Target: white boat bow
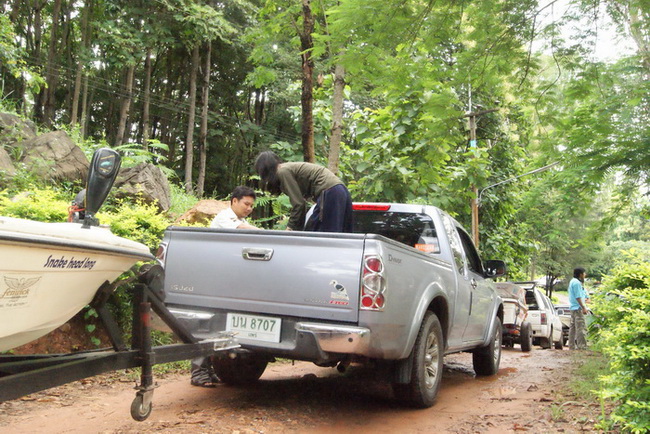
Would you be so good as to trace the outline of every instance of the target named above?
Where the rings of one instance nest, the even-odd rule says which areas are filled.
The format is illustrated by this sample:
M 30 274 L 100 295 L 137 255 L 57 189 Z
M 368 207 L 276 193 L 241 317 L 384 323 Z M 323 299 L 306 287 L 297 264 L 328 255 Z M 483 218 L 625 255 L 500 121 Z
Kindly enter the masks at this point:
M 146 245 L 116 236 L 107 229 L 96 226 L 84 228 L 78 223 L 46 223 L 0 216 L 0 351 L 6 351 L 32 341 L 52 331 L 70 319 L 92 300 L 98 288 L 105 282 L 112 282 L 138 261 L 148 261 L 154 259 Z

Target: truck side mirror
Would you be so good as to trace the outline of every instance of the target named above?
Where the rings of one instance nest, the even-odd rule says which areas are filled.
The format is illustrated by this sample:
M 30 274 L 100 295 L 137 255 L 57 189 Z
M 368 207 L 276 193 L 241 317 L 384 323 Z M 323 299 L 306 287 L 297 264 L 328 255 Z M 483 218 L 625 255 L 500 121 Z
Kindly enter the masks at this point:
M 485 277 L 492 278 L 503 276 L 507 274 L 507 268 L 505 262 L 500 260 L 487 260 L 484 265 L 485 273 Z

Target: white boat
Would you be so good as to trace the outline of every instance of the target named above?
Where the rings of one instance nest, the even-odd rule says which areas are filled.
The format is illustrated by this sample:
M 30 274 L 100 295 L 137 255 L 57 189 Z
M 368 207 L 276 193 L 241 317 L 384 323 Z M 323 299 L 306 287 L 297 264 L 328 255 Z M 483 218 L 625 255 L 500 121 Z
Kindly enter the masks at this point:
M 106 282 L 110 283 L 138 261 L 155 259 L 144 244 L 116 236 L 107 229 L 101 228 L 95 216 L 111 189 L 120 167 L 121 158 L 115 150 L 108 148 L 96 150 L 90 163 L 86 187 L 75 200 L 83 197 L 79 211 L 84 211 L 83 226 L 80 222 L 68 223 L 47 223 L 0 216 L 0 352 L 20 346 L 44 335 L 62 325 L 92 301 L 98 289 Z
M 99 288 L 105 281 L 112 282 L 138 261 L 153 260 L 150 250 L 143 244 L 116 236 L 107 229 L 96 226 L 85 228 L 79 223 L 46 223 L 0 216 L 0 351 L 6 351 L 41 337 L 65 323 L 91 301 Z

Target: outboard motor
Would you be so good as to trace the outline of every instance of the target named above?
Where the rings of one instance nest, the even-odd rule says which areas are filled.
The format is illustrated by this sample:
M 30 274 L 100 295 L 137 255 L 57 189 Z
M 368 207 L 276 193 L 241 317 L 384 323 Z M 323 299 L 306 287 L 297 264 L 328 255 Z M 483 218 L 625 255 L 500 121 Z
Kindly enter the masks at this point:
M 85 190 L 84 205 L 83 228 L 89 228 L 92 226 L 98 226 L 99 222 L 95 216 L 96 213 L 104 202 L 113 185 L 121 164 L 121 159 L 117 151 L 109 148 L 100 148 L 95 152 L 91 161 Z M 75 202 L 83 192 L 83 189 L 75 199 Z

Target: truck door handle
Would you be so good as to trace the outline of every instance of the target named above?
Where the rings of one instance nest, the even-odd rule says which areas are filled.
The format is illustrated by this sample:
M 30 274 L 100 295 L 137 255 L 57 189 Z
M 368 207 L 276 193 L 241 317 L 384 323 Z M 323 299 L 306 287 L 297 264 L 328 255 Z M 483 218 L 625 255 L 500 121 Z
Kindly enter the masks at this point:
M 247 260 L 270 261 L 273 255 L 273 248 L 262 248 L 244 247 L 242 250 L 242 257 Z
M 474 290 L 475 289 L 476 289 L 478 285 L 475 279 L 471 279 L 470 284 Z

